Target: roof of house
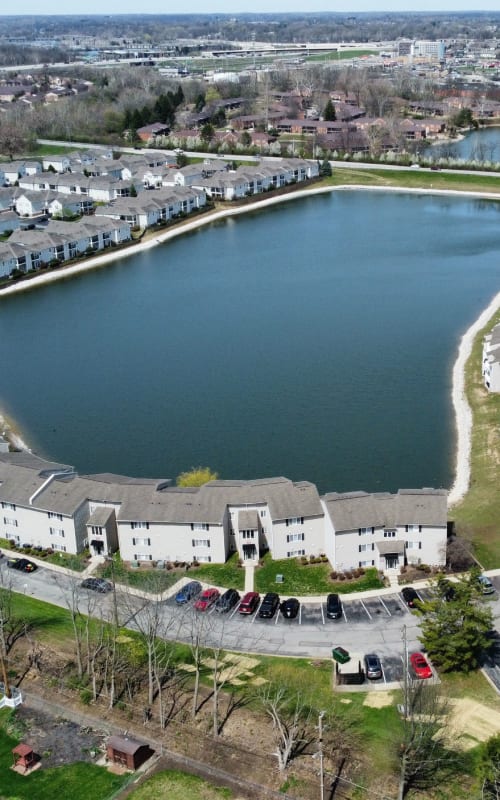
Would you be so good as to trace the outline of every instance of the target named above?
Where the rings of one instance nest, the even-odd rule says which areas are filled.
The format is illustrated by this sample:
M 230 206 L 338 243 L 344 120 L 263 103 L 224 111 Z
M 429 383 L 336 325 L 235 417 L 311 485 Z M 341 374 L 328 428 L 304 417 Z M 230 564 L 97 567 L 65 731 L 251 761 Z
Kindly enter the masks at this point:
M 357 492 L 343 493 L 329 493 L 322 498 L 336 531 L 350 531 L 370 526 L 392 528 L 402 525 L 414 524 L 446 526 L 447 516 L 447 494 L 445 490 L 428 489 L 410 490 L 399 490 L 398 494 Z
M 148 745 L 128 737 L 112 736 L 107 741 L 107 748 L 131 755 L 135 754 L 140 749 L 143 747 L 148 747 Z

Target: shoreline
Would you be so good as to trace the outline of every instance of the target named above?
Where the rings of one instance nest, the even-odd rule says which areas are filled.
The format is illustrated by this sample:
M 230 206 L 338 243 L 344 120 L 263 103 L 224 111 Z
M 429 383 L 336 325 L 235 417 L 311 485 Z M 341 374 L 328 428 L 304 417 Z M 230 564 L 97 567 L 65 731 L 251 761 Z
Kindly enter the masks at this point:
M 487 192 L 472 192 L 453 190 L 371 186 L 346 184 L 334 186 L 325 186 L 298 190 L 290 194 L 255 201 L 244 206 L 222 209 L 210 212 L 180 226 L 164 232 L 131 246 L 125 250 L 109 252 L 83 261 L 77 265 L 69 265 L 53 273 L 36 276 L 25 282 L 0 289 L 0 298 L 26 291 L 75 276 L 93 269 L 100 268 L 118 259 L 127 258 L 218 221 L 265 209 L 271 206 L 311 196 L 339 191 L 374 191 L 451 196 L 474 199 L 494 199 L 500 203 L 500 195 Z M 475 337 L 500 307 L 500 290 L 461 338 L 453 368 L 451 397 L 455 420 L 456 441 L 454 482 L 448 493 L 448 504 L 450 508 L 464 497 L 470 485 L 470 460 L 472 429 L 472 412 L 466 397 L 465 376 L 465 365 L 470 355 Z M 14 430 L 0 410 L 0 428 L 5 429 L 5 436 L 14 448 L 31 452 L 20 435 Z

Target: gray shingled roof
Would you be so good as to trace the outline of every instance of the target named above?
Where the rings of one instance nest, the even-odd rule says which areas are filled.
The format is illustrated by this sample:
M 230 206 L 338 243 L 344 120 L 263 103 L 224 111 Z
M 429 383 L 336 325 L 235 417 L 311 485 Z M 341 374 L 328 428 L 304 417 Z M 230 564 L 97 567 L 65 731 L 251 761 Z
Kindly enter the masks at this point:
M 399 525 L 415 524 L 446 525 L 447 519 L 447 494 L 446 490 L 425 489 L 415 490 L 400 490 L 395 496 L 388 493 L 370 494 L 363 492 L 342 493 L 329 493 L 322 498 L 325 504 L 336 531 L 350 531 L 369 526 L 393 528 Z

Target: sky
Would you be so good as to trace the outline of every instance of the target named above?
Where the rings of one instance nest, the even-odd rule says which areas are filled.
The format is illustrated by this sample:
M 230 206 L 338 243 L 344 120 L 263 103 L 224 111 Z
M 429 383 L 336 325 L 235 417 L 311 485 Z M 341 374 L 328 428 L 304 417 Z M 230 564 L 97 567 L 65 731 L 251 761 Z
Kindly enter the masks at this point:
M 68 13 L 76 15 L 142 13 L 201 13 L 214 14 L 221 13 L 234 14 L 248 12 L 312 12 L 325 11 L 350 13 L 384 11 L 393 12 L 416 11 L 427 12 L 450 11 L 493 11 L 500 12 L 500 0 L 194 0 L 182 7 L 167 0 L 143 0 L 139 3 L 135 0 L 74 0 L 66 6 L 59 0 L 25 0 L 18 12 L 12 5 L 5 3 L 0 11 L 0 15 L 21 13 L 25 15 L 30 14 L 63 14 Z

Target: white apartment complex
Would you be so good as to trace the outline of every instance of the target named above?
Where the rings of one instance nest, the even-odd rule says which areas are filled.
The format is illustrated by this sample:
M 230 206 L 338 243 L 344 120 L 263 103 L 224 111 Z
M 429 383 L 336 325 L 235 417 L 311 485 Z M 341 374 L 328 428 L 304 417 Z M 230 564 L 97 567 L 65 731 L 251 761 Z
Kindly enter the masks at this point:
M 169 480 L 131 478 L 112 474 L 79 475 L 69 466 L 45 461 L 32 453 L 0 453 L 0 536 L 18 544 L 76 554 L 89 546 L 91 553 L 106 555 L 119 550 L 123 561 L 150 564 L 160 561 L 212 562 L 223 563 L 235 550 L 243 560 L 254 559 L 269 551 L 274 559 L 326 554 L 333 568 L 343 570 L 372 565 L 382 570 L 409 563 L 444 564 L 447 534 L 447 493 L 443 489 L 400 490 L 396 495 L 359 492 L 344 494 L 330 493 L 321 498 L 314 484 L 305 481 L 295 482 L 283 477 L 244 481 L 215 480 L 199 488 L 179 488 Z
M 491 392 L 500 392 L 500 324 L 497 324 L 489 334 L 485 336 L 483 344 L 482 363 L 482 373 L 485 386 Z

